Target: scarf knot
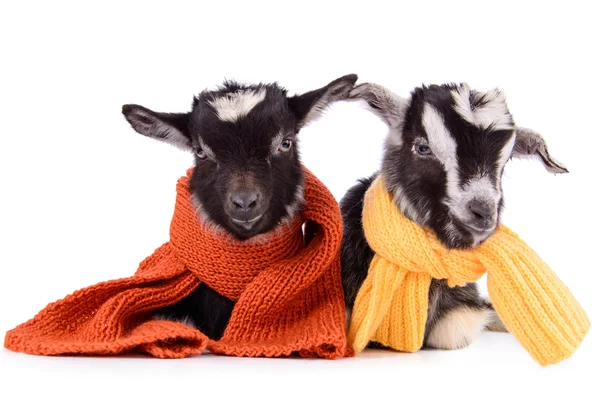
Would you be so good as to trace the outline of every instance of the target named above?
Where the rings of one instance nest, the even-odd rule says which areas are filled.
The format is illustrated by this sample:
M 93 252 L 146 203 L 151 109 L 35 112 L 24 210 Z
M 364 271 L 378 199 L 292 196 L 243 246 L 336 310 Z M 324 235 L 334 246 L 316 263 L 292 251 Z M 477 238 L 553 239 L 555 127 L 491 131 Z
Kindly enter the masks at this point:
M 428 303 L 428 292 L 432 278 L 447 279 L 450 286 L 461 286 L 479 279 L 484 273 L 488 272 L 488 291 L 501 320 L 538 362 L 544 365 L 557 362 L 571 355 L 583 339 L 590 327 L 589 319 L 569 290 L 530 247 L 505 226 L 500 226 L 490 238 L 475 249 L 447 249 L 432 231 L 422 227 L 405 217 L 398 209 L 391 195 L 386 189 L 382 178 L 378 177 L 365 194 L 363 212 L 363 227 L 367 241 L 375 253 L 366 278 L 355 300 L 349 332 L 349 340 L 355 351 L 359 352 L 372 340 L 400 351 L 416 351 L 423 346 Z
M 442 244 L 431 230 L 423 228 L 402 215 L 395 203 L 392 196 L 386 189 L 382 179 L 377 179 L 373 184 L 373 189 L 368 192 L 364 200 L 364 209 L 369 211 L 363 212 L 363 227 L 366 238 L 370 246 L 378 255 L 392 264 L 401 265 L 408 271 L 416 273 L 426 273 L 437 279 L 447 279 L 451 286 L 461 286 L 478 279 L 485 273 L 485 268 L 477 252 L 461 251 L 449 249 Z M 381 216 L 390 216 L 383 220 Z

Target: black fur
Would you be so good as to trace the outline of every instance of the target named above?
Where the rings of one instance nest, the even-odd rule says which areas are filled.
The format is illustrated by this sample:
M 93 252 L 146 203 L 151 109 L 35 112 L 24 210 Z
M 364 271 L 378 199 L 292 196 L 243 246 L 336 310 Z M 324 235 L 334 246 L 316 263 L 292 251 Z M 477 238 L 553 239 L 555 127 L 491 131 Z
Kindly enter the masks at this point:
M 167 319 L 183 321 L 187 319 L 191 320 L 195 327 L 212 339 L 217 340 L 222 337 L 223 333 L 231 315 L 234 306 L 234 302 L 218 293 L 202 282 L 200 285 L 191 295 L 179 302 L 156 312 L 162 319 Z
M 362 283 L 367 277 L 368 269 L 374 254 L 365 237 L 362 224 L 362 212 L 364 204 L 364 196 L 368 188 L 376 177 L 372 176 L 361 180 L 356 185 L 349 189 L 340 202 L 340 206 L 343 219 L 343 237 L 341 249 L 342 278 L 346 302 L 347 306 L 351 308 Z
M 195 165 L 190 185 L 190 189 L 198 207 L 199 218 L 204 221 L 242 241 L 272 230 L 286 218 L 291 217 L 301 209 L 303 197 L 303 176 L 296 136 L 302 127 L 316 118 L 331 103 L 345 98 L 357 79 L 356 75 L 348 75 L 334 81 L 322 88 L 300 95 L 288 97 L 286 89 L 276 84 L 245 85 L 228 80 L 216 90 L 204 91 L 193 99 L 192 110 L 188 113 L 158 113 L 138 105 L 123 105 L 123 114 L 137 132 L 195 153 Z M 189 321 L 212 339 L 219 339 L 223 334 L 235 303 L 202 283 L 193 294 L 177 303 L 154 312 L 155 317 Z M 256 104 L 248 113 L 234 120 L 221 120 L 213 103 L 216 99 L 241 93 L 264 93 L 264 99 Z M 235 200 L 246 195 L 243 204 Z

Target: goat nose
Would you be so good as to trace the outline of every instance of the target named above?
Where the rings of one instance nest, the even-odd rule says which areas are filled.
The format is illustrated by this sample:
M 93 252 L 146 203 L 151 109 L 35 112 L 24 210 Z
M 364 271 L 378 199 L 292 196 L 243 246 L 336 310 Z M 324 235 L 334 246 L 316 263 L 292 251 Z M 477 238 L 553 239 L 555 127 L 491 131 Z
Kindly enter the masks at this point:
M 493 216 L 495 212 L 494 208 L 491 204 L 478 200 L 473 200 L 468 203 L 468 208 L 476 219 L 483 220 L 487 219 Z
M 247 190 L 241 190 L 235 192 L 230 196 L 230 200 L 234 207 L 241 211 L 249 211 L 256 207 L 258 198 L 259 196 L 257 191 Z

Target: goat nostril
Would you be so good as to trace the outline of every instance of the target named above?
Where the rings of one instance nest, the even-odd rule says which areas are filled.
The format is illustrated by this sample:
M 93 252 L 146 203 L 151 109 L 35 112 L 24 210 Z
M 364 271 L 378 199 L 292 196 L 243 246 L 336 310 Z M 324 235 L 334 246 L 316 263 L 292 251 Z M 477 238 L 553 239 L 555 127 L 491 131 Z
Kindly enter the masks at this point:
M 485 203 L 478 201 L 473 201 L 469 203 L 468 207 L 471 212 L 476 219 L 485 219 L 490 217 L 494 214 L 493 208 L 489 206 Z
M 485 217 L 479 213 L 475 211 L 471 210 L 475 217 L 479 219 L 483 219 Z
M 231 202 L 237 210 L 245 211 L 249 211 L 257 206 L 258 194 L 257 192 L 245 191 L 239 191 L 230 196 L 230 200 Z

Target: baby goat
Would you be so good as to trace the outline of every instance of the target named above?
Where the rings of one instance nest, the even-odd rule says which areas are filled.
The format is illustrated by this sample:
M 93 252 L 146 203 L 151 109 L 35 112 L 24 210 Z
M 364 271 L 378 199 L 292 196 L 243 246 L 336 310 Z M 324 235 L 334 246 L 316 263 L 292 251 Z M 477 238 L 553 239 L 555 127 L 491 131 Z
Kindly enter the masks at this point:
M 449 248 L 466 248 L 478 245 L 492 234 L 497 226 L 503 203 L 501 179 L 505 165 L 511 157 L 535 156 L 543 162 L 547 170 L 553 173 L 569 172 L 549 154 L 544 139 L 533 131 L 516 126 L 509 111 L 503 94 L 497 90 L 482 92 L 470 89 L 466 84 L 425 86 L 414 89 L 409 99 L 399 97 L 381 86 L 365 83 L 354 88 L 350 94 L 349 99 L 364 100 L 372 112 L 388 125 L 389 131 L 384 148 L 384 155 L 380 172 L 399 209 L 413 221 L 434 231 L 439 239 Z M 454 349 L 466 346 L 485 328 L 492 330 L 505 330 L 491 304 L 480 296 L 475 283 L 461 287 L 449 288 L 444 281 L 434 279 L 430 287 L 428 314 L 424 346 L 443 349 Z M 373 254 L 364 236 L 361 221 L 363 197 L 376 175 L 361 181 L 347 192 L 341 202 L 345 230 L 342 245 L 342 259 L 343 281 L 347 306 L 351 308 L 361 284 L 365 280 Z
M 304 183 L 296 137 L 300 129 L 319 117 L 326 107 L 336 101 L 345 99 L 357 80 L 356 75 L 347 75 L 331 82 L 325 87 L 299 95 L 288 97 L 286 90 L 276 84 L 245 85 L 228 81 L 216 90 L 202 92 L 194 98 L 191 111 L 187 113 L 159 113 L 138 105 L 123 105 L 123 114 L 132 127 L 140 134 L 169 143 L 195 154 L 195 164 L 190 185 L 201 221 L 240 240 L 248 240 L 273 229 L 300 211 L 303 204 Z M 192 325 L 214 340 L 222 337 L 235 303 L 202 283 L 195 292 L 178 303 L 156 312 L 155 318 L 175 319 Z

